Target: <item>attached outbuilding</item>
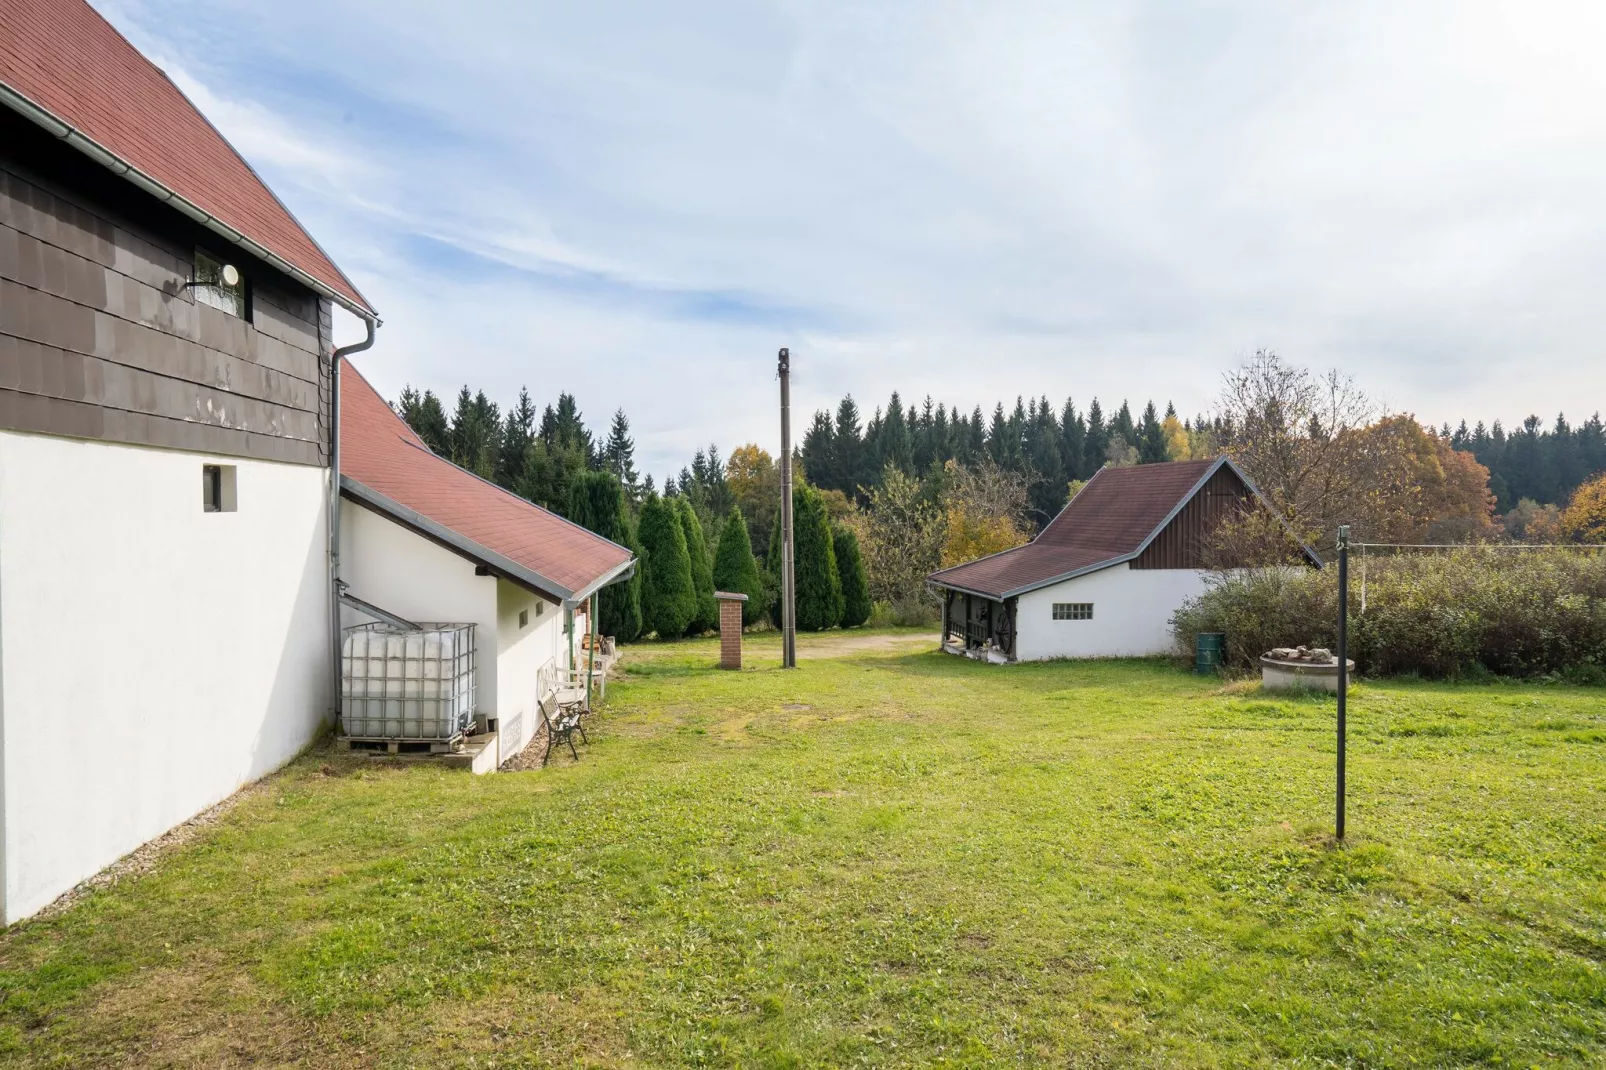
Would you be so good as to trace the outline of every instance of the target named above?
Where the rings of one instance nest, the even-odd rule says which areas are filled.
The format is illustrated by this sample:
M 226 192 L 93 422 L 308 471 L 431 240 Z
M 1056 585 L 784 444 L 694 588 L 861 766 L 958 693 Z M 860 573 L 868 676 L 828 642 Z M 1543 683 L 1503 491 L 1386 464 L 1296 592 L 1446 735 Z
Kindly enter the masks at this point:
M 1213 459 L 1100 469 L 1032 543 L 932 573 L 928 580 L 942 592 L 944 650 L 999 662 L 1163 654 L 1173 647 L 1169 618 L 1185 601 L 1205 590 L 1212 539 L 1224 520 L 1270 506 L 1234 462 L 1224 457 Z M 1301 542 L 1298 549 L 1310 566 L 1321 567 L 1321 558 Z
M 537 705 L 573 673 L 585 669 L 585 642 L 595 619 L 595 594 L 605 586 L 628 579 L 635 564 L 631 552 L 434 454 L 349 362 L 340 370 L 340 512 L 338 573 L 344 593 L 341 624 L 348 628 L 381 621 L 440 622 L 474 626 L 473 708 L 483 724 L 496 730 L 499 762 L 522 750 L 542 724 Z

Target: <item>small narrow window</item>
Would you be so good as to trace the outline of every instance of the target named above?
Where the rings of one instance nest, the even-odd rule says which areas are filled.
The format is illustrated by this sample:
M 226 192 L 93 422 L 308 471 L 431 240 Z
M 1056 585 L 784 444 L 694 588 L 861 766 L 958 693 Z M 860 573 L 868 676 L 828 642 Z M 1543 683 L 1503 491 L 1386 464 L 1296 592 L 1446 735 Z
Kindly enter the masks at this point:
M 527 609 L 519 612 L 518 622 L 520 630 L 528 625 L 529 613 Z
M 197 301 L 243 319 L 249 319 L 246 282 L 234 265 L 228 265 L 197 248 L 195 252 L 193 286 Z
M 1088 620 L 1093 619 L 1093 603 L 1053 603 L 1052 608 L 1052 620 L 1059 621 Z
M 236 487 L 236 465 L 203 465 L 203 508 L 205 512 L 232 512 L 237 510 Z

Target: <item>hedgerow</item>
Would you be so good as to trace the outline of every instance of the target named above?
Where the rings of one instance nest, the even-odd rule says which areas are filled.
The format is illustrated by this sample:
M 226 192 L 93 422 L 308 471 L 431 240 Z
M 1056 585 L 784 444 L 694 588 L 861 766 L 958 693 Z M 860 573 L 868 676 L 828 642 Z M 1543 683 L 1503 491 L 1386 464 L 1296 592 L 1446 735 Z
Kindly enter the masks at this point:
M 1583 671 L 1586 676 L 1606 673 L 1606 551 L 1461 549 L 1367 559 L 1363 573 L 1360 561 L 1352 556 L 1350 598 L 1350 653 L 1359 672 L 1370 675 L 1417 674 L 1429 677 L 1450 677 L 1485 672 L 1516 677 Z M 1182 605 L 1171 622 L 1180 648 L 1191 653 L 1197 632 L 1225 632 L 1227 664 L 1252 669 L 1263 651 L 1282 646 L 1337 646 L 1337 568 L 1331 564 L 1323 570 L 1267 570 L 1219 574 L 1206 592 Z

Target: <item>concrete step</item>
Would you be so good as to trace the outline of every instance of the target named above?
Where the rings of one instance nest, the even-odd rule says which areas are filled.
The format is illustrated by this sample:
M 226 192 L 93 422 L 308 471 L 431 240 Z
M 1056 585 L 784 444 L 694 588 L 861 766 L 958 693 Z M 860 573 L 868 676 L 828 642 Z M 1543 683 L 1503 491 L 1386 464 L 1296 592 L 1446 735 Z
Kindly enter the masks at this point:
M 495 772 L 499 764 L 499 750 L 498 735 L 495 731 L 477 735 L 469 736 L 460 751 L 442 756 L 441 760 L 448 766 L 456 768 L 468 768 L 475 776 Z

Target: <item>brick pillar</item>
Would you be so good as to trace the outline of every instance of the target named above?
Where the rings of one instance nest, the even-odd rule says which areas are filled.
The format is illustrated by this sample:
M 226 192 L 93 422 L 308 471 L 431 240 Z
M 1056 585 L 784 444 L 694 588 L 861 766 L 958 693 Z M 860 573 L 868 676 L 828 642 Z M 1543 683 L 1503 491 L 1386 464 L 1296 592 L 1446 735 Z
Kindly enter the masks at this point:
M 715 596 L 719 603 L 720 613 L 720 669 L 740 669 L 742 664 L 742 625 L 743 605 L 747 600 L 747 595 L 738 593 L 716 592 Z

